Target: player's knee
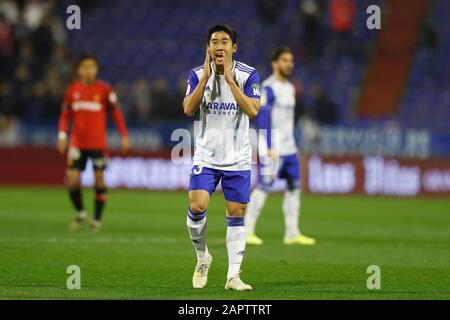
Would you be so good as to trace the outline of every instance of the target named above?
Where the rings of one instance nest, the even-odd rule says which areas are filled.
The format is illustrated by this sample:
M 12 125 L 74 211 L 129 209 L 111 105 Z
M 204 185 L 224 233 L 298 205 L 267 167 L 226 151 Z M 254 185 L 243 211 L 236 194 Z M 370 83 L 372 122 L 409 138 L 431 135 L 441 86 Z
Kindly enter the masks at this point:
M 68 179 L 67 183 L 67 187 L 71 190 L 76 190 L 81 188 L 81 184 L 79 180 L 77 179 Z
M 104 178 L 103 173 L 102 171 L 96 171 L 95 174 L 95 186 L 98 188 L 104 188 L 105 186 Z
M 287 188 L 289 191 L 293 191 L 300 188 L 300 180 L 294 179 L 296 180 L 288 179 L 287 180 Z
M 105 189 L 106 187 L 103 181 L 99 182 L 97 182 L 95 183 L 95 187 L 97 190 L 101 189 Z
M 95 189 L 96 194 L 105 194 L 107 193 L 107 189 L 104 185 L 102 186 L 97 186 L 96 184 Z
M 81 185 L 80 173 L 78 171 L 74 170 L 68 170 L 66 173 L 66 182 L 68 187 L 71 188 L 79 188 Z
M 206 202 L 198 201 L 191 201 L 189 207 L 192 214 L 200 214 L 207 210 L 207 204 Z
M 241 207 L 237 207 L 230 210 L 228 210 L 228 215 L 232 217 L 243 217 L 245 213 L 245 206 Z

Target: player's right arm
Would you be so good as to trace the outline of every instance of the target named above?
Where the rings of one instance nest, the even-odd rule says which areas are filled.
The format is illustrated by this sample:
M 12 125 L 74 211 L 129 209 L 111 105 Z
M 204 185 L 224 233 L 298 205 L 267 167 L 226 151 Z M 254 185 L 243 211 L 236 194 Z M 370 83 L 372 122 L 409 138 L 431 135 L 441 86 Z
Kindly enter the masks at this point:
M 201 79 L 199 79 L 194 70 L 190 72 L 188 83 L 188 88 L 187 95 L 183 102 L 183 107 L 185 115 L 189 116 L 189 117 L 193 116 L 199 107 L 203 99 L 204 90 L 206 86 L 208 80 L 211 75 L 210 56 L 207 51 L 203 68 L 203 73 Z
M 64 154 L 67 148 L 68 142 L 68 130 L 69 124 L 73 114 L 72 114 L 70 98 L 70 89 L 67 89 L 63 102 L 61 109 L 61 112 L 59 120 L 59 124 L 57 144 L 58 151 L 62 154 Z

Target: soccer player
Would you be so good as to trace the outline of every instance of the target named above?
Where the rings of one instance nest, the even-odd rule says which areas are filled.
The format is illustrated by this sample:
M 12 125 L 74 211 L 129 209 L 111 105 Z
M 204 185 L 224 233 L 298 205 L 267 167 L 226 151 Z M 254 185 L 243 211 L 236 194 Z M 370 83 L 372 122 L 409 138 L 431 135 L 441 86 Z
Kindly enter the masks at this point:
M 286 180 L 287 184 L 282 207 L 285 221 L 285 229 L 284 244 L 290 244 L 315 245 L 315 239 L 302 235 L 299 230 L 300 200 L 300 170 L 294 133 L 295 87 L 288 81 L 293 72 L 294 66 L 293 55 L 289 47 L 283 47 L 275 51 L 271 59 L 273 74 L 262 83 L 261 108 L 257 120 L 259 132 L 259 155 L 260 159 L 259 176 L 259 185 L 251 192 L 251 199 L 247 209 L 245 221 L 247 236 L 247 244 L 261 245 L 264 241 L 255 235 L 255 226 L 257 221 L 276 176 Z M 275 165 L 276 169 L 272 170 Z
M 70 230 L 76 230 L 88 217 L 83 205 L 81 190 L 80 172 L 85 169 L 88 158 L 92 160 L 95 176 L 95 213 L 94 218 L 90 226 L 92 231 L 98 231 L 101 225 L 102 213 L 106 199 L 106 189 L 103 174 L 107 163 L 106 136 L 107 114 L 111 114 L 121 136 L 121 148 L 124 153 L 130 148 L 126 125 L 122 114 L 120 110 L 117 97 L 111 86 L 97 78 L 99 68 L 97 58 L 92 55 L 82 55 L 79 60 L 77 67 L 77 80 L 70 84 L 66 91 L 59 122 L 58 149 L 61 154 L 65 154 L 68 144 L 68 136 L 69 122 L 72 121 L 72 125 L 69 148 L 67 154 L 67 185 L 72 203 L 77 212 L 77 217 L 70 223 Z
M 217 25 L 210 29 L 207 36 L 206 56 L 203 64 L 190 72 L 187 91 L 183 106 L 185 115 L 192 116 L 200 109 L 199 133 L 196 138 L 196 145 L 189 185 L 189 204 L 187 223 L 189 234 L 197 254 L 197 262 L 192 280 L 194 288 L 202 288 L 206 285 L 208 272 L 213 258 L 208 250 L 206 239 L 206 213 L 211 196 L 220 181 L 226 202 L 226 216 L 227 226 L 226 243 L 229 263 L 225 290 L 252 290 L 251 286 L 240 280 L 240 268 L 244 256 L 246 241 L 244 222 L 244 212 L 250 196 L 251 159 L 252 152 L 249 137 L 249 119 L 258 115 L 259 105 L 259 75 L 255 69 L 241 62 L 233 60 L 233 55 L 238 49 L 236 32 L 227 25 Z

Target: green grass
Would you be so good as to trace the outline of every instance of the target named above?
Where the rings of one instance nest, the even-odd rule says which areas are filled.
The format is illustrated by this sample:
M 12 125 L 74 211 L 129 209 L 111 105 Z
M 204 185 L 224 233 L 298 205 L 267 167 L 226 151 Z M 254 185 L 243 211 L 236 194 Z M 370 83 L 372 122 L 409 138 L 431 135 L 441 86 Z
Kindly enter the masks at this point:
M 242 279 L 253 285 L 254 291 L 245 293 L 229 292 L 223 289 L 226 274 L 227 260 L 224 238 L 226 230 L 222 193 L 215 193 L 208 211 L 209 247 L 214 257 L 207 288 L 200 290 L 191 289 L 191 277 L 195 262 L 194 251 L 185 228 L 187 201 L 187 193 L 180 192 L 110 191 L 101 232 L 93 235 L 86 227 L 75 233 L 70 233 L 66 227 L 73 213 L 65 189 L 0 188 L 0 299 L 450 299 L 450 201 L 443 199 L 405 199 L 304 195 L 302 205 L 302 228 L 305 234 L 316 237 L 318 242 L 312 247 L 282 245 L 283 217 L 281 212 L 282 194 L 273 194 L 268 200 L 258 225 L 258 233 L 266 242 L 260 247 L 247 247 L 243 268 Z M 367 269 L 368 265 L 380 265 L 382 290 L 366 289 Z M 73 263 L 81 268 L 81 290 L 68 290 L 66 268 Z M 93 205 L 93 193 L 86 190 L 84 198 L 90 213 Z

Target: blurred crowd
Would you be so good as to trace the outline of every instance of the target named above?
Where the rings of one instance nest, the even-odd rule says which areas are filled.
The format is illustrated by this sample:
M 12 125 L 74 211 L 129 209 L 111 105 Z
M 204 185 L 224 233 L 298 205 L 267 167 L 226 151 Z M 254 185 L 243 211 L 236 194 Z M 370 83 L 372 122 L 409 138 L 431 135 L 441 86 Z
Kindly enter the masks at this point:
M 284 25 L 283 17 L 282 13 L 284 4 L 284 0 L 258 0 L 258 10 L 267 40 L 265 47 L 267 57 L 274 50 L 276 46 L 291 43 L 296 46 L 297 52 L 303 63 L 311 64 L 317 61 L 325 55 L 335 57 L 344 55 L 351 56 L 358 52 L 358 48 L 357 41 L 354 34 L 354 29 L 356 21 L 356 0 L 298 0 L 298 12 L 294 12 L 297 22 L 290 25 Z M 330 34 L 331 38 L 326 38 L 325 34 Z M 289 30 L 294 27 L 298 30 Z
M 7 117 L 18 117 L 31 120 L 36 120 L 47 117 L 52 117 L 58 114 L 62 95 L 66 85 L 72 77 L 73 58 L 67 51 L 66 46 L 67 42 L 64 23 L 55 14 L 56 6 L 53 0 L 44 1 L 34 0 L 1 0 L 0 5 L 0 114 Z
M 69 49 L 65 21 L 62 20 L 64 8 L 59 8 L 60 2 L 53 0 L 0 0 L 0 129 L 12 119 L 19 119 L 31 123 L 53 122 L 59 115 L 61 102 L 66 86 L 72 81 L 76 57 Z M 167 78 L 159 78 L 152 80 L 137 75 L 135 81 L 125 81 L 119 80 L 113 85 L 120 99 L 123 111 L 128 121 L 135 122 L 146 121 L 150 119 L 172 119 L 183 118 L 183 114 L 180 110 L 186 89 L 186 81 L 184 73 L 180 78 L 175 89 L 168 86 Z M 331 26 L 337 36 L 331 49 L 346 52 L 352 48 L 348 45 L 354 20 L 354 0 L 331 0 L 328 7 L 321 0 L 301 0 L 299 4 L 300 20 L 302 24 L 301 38 L 303 42 L 301 54 L 297 49 L 296 53 L 302 56 L 302 62 L 317 59 L 323 50 L 320 39 L 320 30 L 323 26 L 322 16 L 328 12 L 330 16 Z M 272 43 L 273 47 L 267 46 L 267 56 L 279 41 L 289 41 L 283 38 L 283 23 L 280 18 L 279 13 L 284 5 L 282 0 L 258 0 L 259 16 L 268 38 L 266 43 Z M 320 86 L 310 89 L 314 98 L 314 104 L 305 108 L 301 107 L 300 115 L 307 115 L 315 119 L 320 123 L 333 124 L 338 118 L 335 104 L 331 102 Z M 80 5 L 95 6 L 95 1 L 74 1 Z
M 68 49 L 65 24 L 58 16 L 57 2 L 53 0 L 0 0 L 0 126 L 6 126 L 8 121 L 17 118 L 33 123 L 55 120 L 59 115 L 62 98 L 67 85 L 73 80 L 76 56 Z M 113 84 L 120 98 L 124 114 L 129 121 L 136 121 L 147 120 L 151 117 L 162 118 L 182 117 L 182 112 L 172 106 L 180 106 L 185 93 L 186 85 L 186 79 L 180 79 L 179 90 L 175 93 L 168 90 L 167 81 L 163 78 L 157 79 L 152 83 L 141 77 L 131 83 L 119 82 Z

